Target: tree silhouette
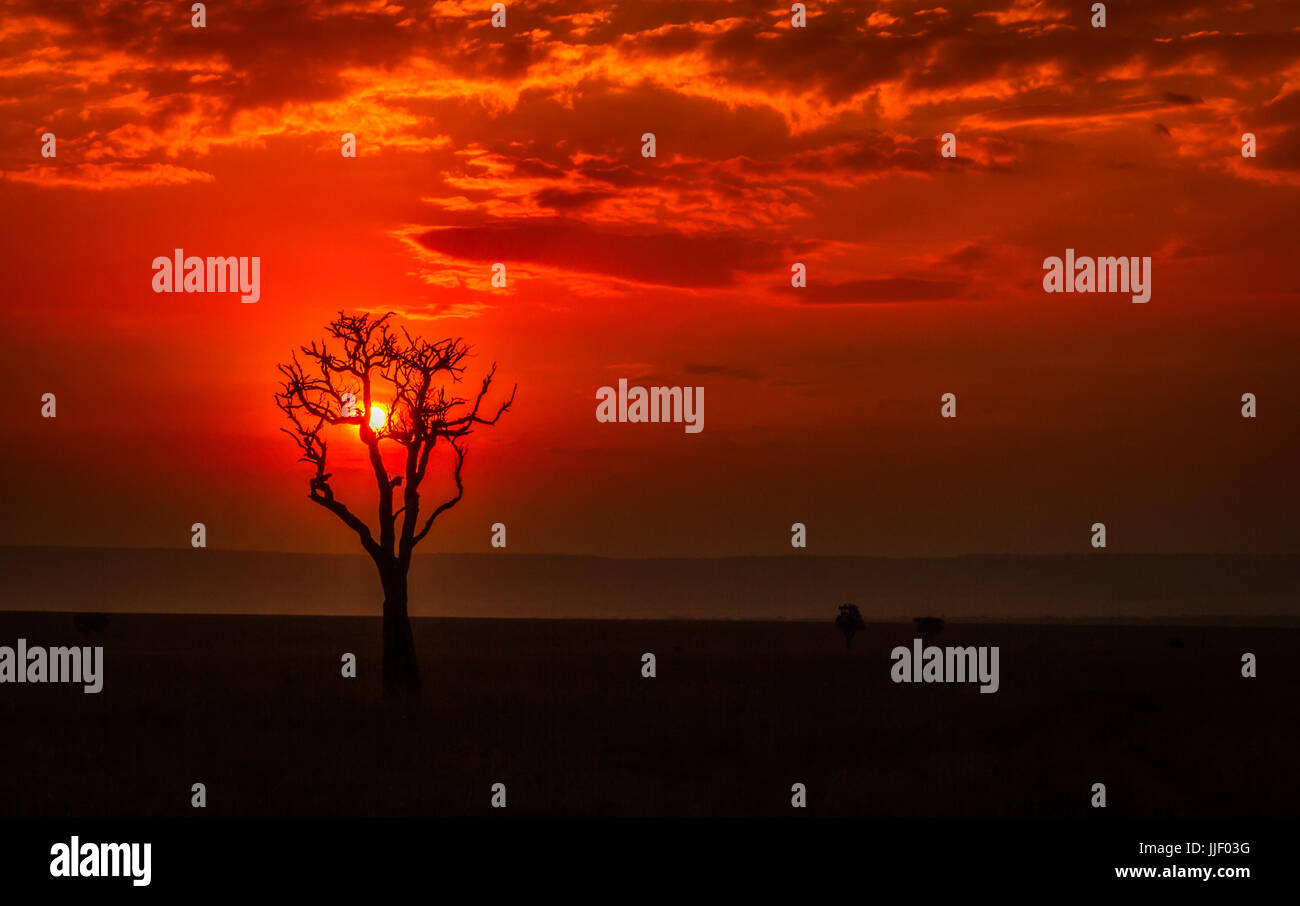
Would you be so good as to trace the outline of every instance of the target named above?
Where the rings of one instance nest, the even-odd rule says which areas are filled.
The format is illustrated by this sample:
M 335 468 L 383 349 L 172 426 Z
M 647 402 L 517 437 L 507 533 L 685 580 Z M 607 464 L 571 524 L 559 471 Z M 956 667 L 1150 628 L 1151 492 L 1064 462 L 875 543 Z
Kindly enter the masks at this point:
M 852 637 L 856 632 L 865 630 L 866 626 L 857 606 L 852 604 L 844 604 L 839 607 L 839 613 L 835 620 L 836 628 L 845 635 L 846 648 L 851 646 Z
M 944 629 L 945 623 L 944 619 L 937 617 L 927 616 L 925 617 L 919 617 L 914 619 L 915 628 L 920 637 L 927 642 L 931 640 Z
M 73 619 L 74 628 L 88 639 L 91 634 L 103 632 L 109 621 L 104 614 L 96 612 L 82 612 L 74 614 Z
M 462 472 L 466 454 L 465 438 L 479 425 L 495 425 L 514 401 L 515 389 L 490 419 L 479 414 L 496 372 L 495 362 L 473 396 L 457 396 L 471 349 L 460 339 L 446 339 L 433 343 L 411 336 L 404 327 L 398 334 L 389 323 L 391 313 L 376 317 L 341 313 L 325 329 L 337 343 L 332 349 L 329 340 L 302 347 L 289 363 L 278 366 L 284 380 L 275 400 L 293 426 L 281 429 L 294 438 L 302 452 L 300 459 L 316 468 L 309 482 L 309 499 L 331 512 L 358 535 L 362 546 L 377 566 L 383 590 L 383 688 L 385 700 L 408 698 L 419 695 L 419 674 L 408 614 L 407 578 L 414 548 L 426 537 L 438 517 L 461 501 L 464 491 Z M 378 489 L 378 532 L 335 496 L 327 466 L 327 438 L 348 438 L 352 432 L 328 432 L 335 426 L 356 426 Z M 419 491 L 434 452 L 441 444 L 448 456 L 456 492 L 431 509 L 423 509 Z M 383 424 L 371 424 L 373 405 L 388 406 Z M 402 462 L 390 471 L 383 454 L 387 451 L 400 452 Z

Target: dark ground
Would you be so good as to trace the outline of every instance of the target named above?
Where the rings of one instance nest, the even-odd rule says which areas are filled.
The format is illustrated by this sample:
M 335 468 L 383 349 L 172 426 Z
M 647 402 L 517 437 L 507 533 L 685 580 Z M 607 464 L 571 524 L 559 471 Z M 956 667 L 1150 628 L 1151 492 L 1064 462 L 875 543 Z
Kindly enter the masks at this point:
M 927 558 L 839 557 L 808 554 L 713 558 L 608 558 L 497 553 L 415 555 L 410 572 L 410 604 L 412 616 L 449 618 L 821 621 L 841 603 L 857 603 L 869 622 L 904 622 L 929 613 L 958 623 L 972 620 L 1133 623 L 1156 622 L 1300 627 L 1300 556 L 1251 554 L 1138 555 L 1115 552 L 1054 556 L 979 555 Z M 104 612 L 364 616 L 377 613 L 382 594 L 374 564 L 367 555 L 305 554 L 224 550 L 0 547 L 0 611 L 100 611 Z
M 1192 816 L 1300 814 L 1298 629 L 974 624 L 948 625 L 934 644 L 1001 645 L 1001 690 L 990 696 L 973 685 L 895 685 L 889 681 L 890 649 L 914 637 L 908 625 L 871 625 L 847 652 L 830 621 L 823 623 L 578 621 L 425 619 L 414 621 L 425 690 L 423 702 L 405 714 L 380 705 L 378 618 L 109 615 L 107 627 L 83 640 L 67 613 L 0 613 L 0 644 L 104 645 L 105 691 L 89 696 L 78 686 L 0 685 L 0 815 L 192 815 L 190 784 L 206 783 L 209 815 L 484 814 L 493 782 L 507 783 L 510 814 L 790 814 L 791 783 L 806 783 L 810 814 L 1088 816 L 1091 783 L 1107 784 L 1109 814 Z M 1239 659 L 1246 650 L 1258 655 L 1259 677 L 1242 679 Z M 347 650 L 358 656 L 359 678 L 342 679 L 340 657 Z M 640 677 L 641 653 L 658 656 L 658 677 Z

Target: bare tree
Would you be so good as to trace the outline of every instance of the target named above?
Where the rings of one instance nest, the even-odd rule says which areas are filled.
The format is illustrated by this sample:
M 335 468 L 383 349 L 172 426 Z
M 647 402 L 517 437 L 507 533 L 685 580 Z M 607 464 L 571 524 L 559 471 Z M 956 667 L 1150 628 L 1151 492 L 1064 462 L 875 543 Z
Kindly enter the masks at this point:
M 330 339 L 301 348 L 290 363 L 278 366 L 284 380 L 275 401 L 293 425 L 282 429 L 297 441 L 304 461 L 316 469 L 309 482 L 309 499 L 334 514 L 358 535 L 362 546 L 377 566 L 383 590 L 383 689 L 386 700 L 419 695 L 419 674 L 408 614 L 407 578 L 414 549 L 428 534 L 437 518 L 461 501 L 464 491 L 462 472 L 466 455 L 465 438 L 479 425 L 495 425 L 514 401 L 515 389 L 490 418 L 479 414 L 497 369 L 494 362 L 474 395 L 457 396 L 471 349 L 459 338 L 432 343 L 410 335 L 404 327 L 398 332 L 388 323 L 392 313 L 377 317 L 342 313 L 325 328 Z M 327 470 L 327 439 L 351 437 L 350 433 L 327 431 L 335 426 L 357 426 L 359 443 L 365 448 L 378 490 L 378 532 L 336 497 Z M 434 451 L 441 445 L 447 453 L 456 492 L 432 508 L 423 507 L 419 491 Z M 401 454 L 391 473 L 383 455 L 389 450 Z M 382 418 L 371 423 L 374 406 L 381 407 Z

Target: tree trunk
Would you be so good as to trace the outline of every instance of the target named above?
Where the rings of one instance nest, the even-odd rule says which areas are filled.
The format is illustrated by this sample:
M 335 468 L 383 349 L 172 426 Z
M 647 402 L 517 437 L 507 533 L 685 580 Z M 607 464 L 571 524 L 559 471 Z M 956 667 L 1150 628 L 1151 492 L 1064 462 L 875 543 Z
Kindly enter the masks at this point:
M 420 690 L 419 672 L 407 607 L 407 572 L 395 563 L 380 568 L 385 595 L 383 606 L 383 696 L 386 701 L 397 701 L 418 698 Z

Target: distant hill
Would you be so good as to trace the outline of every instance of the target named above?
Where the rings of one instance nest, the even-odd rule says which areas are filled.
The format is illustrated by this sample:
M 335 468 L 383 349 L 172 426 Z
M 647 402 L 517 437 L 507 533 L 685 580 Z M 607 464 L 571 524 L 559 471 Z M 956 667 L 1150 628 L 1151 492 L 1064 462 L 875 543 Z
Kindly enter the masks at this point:
M 1170 620 L 1300 626 L 1300 555 L 1191 555 L 973 556 L 909 559 L 803 556 L 701 559 L 621 559 L 502 554 L 432 554 L 415 557 L 410 586 L 412 615 L 449 617 L 781 619 L 831 619 L 840 603 L 857 603 L 868 621 L 906 619 L 927 613 L 957 620 L 1096 621 Z M 0 610 L 376 615 L 382 597 L 373 567 L 366 556 L 195 550 L 0 547 Z

